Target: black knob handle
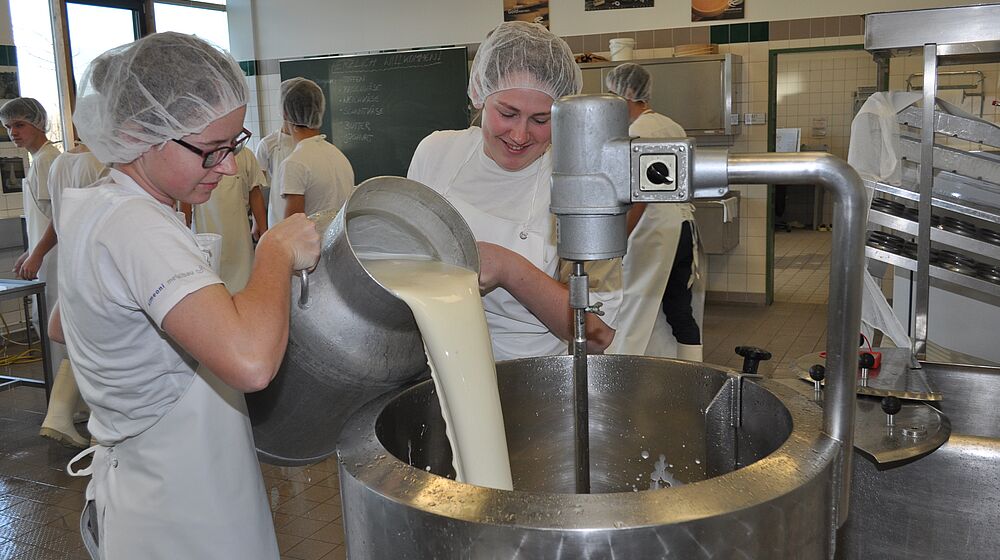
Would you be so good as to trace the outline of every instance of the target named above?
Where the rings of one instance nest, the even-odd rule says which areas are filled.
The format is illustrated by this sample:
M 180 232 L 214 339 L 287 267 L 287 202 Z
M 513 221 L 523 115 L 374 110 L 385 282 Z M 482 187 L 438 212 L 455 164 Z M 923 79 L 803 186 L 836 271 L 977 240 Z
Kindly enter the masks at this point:
M 744 358 L 742 369 L 742 373 L 752 374 L 756 374 L 760 361 L 765 361 L 770 360 L 772 356 L 769 351 L 757 347 L 749 346 L 739 346 L 735 348 L 735 352 Z
M 646 174 L 647 179 L 651 182 L 658 185 L 669 184 L 673 182 L 673 179 L 670 175 L 670 169 L 665 163 L 658 161 L 651 164 L 647 167 Z
M 872 368 L 875 364 L 875 356 L 872 354 L 867 352 L 863 352 L 859 354 L 859 367 L 863 369 L 868 369 Z
M 815 364 L 809 368 L 808 372 L 810 377 L 814 381 L 819 382 L 824 380 L 825 376 L 825 367 L 820 364 Z
M 881 401 L 881 407 L 884 412 L 889 415 L 895 415 L 902 409 L 902 403 L 900 399 L 894 396 L 886 396 Z

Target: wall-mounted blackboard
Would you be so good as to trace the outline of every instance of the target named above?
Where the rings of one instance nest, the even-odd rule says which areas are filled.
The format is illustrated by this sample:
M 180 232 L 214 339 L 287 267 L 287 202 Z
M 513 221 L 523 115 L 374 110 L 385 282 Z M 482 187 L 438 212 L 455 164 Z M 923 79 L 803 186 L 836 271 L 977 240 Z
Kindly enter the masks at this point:
M 348 55 L 285 61 L 280 62 L 281 78 L 303 77 L 314 81 L 325 91 L 327 107 L 321 130 L 332 143 L 345 153 L 353 167 L 357 184 L 372 176 L 387 175 L 405 176 L 413 153 L 421 140 L 435 130 L 467 128 L 469 123 L 467 51 L 464 47 L 357 55 Z

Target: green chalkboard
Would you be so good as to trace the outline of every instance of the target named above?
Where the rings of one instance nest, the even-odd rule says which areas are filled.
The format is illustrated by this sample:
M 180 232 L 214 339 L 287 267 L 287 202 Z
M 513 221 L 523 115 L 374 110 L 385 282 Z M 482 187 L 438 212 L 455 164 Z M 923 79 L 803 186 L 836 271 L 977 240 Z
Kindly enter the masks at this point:
M 281 78 L 303 77 L 315 81 L 325 92 L 327 105 L 321 132 L 350 159 L 357 183 L 374 176 L 385 175 L 405 176 L 413 153 L 421 140 L 435 130 L 468 128 L 469 124 L 469 103 L 466 90 L 468 81 L 467 51 L 465 47 L 457 47 L 371 54 L 322 57 L 279 62 Z

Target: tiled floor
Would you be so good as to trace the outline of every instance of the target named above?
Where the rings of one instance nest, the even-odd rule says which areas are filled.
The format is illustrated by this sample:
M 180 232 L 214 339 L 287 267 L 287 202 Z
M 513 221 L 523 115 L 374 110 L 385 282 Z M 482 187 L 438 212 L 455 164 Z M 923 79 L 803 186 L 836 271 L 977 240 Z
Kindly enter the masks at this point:
M 801 229 L 794 229 L 790 232 L 778 231 L 774 232 L 774 301 L 782 302 L 824 304 L 827 300 L 829 281 L 829 273 L 831 233 Z
M 43 391 L 24 387 L 0 392 L 0 560 L 86 559 L 77 528 L 86 479 L 69 477 L 62 469 L 75 452 L 36 436 L 44 411 Z M 815 232 L 797 231 L 787 234 L 791 244 L 776 240 L 776 247 L 781 246 L 786 265 L 781 274 L 791 274 L 798 287 L 788 291 L 791 297 L 765 308 L 742 305 L 710 305 L 706 310 L 704 334 L 705 361 L 739 369 L 743 360 L 733 352 L 736 345 L 756 345 L 773 353 L 773 359 L 760 365 L 760 373 L 770 374 L 798 356 L 822 349 L 826 336 L 826 307 L 818 298 L 825 293 L 827 265 L 819 265 L 816 273 L 810 270 L 814 261 L 827 262 L 829 249 L 823 250 Z M 263 466 L 262 470 L 272 510 L 282 559 L 304 560 L 345 558 L 339 487 L 335 458 L 319 464 L 303 468 Z M 19 368 L 37 376 L 37 365 Z M 812 284 L 812 289 L 806 295 L 804 286 Z

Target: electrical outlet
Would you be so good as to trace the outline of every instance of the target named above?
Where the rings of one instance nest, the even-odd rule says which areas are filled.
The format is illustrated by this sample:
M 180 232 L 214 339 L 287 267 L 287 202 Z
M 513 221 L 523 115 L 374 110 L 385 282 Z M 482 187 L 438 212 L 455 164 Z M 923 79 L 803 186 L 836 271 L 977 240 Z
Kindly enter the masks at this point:
M 749 125 L 753 125 L 766 124 L 767 120 L 767 113 L 744 113 L 744 124 Z

